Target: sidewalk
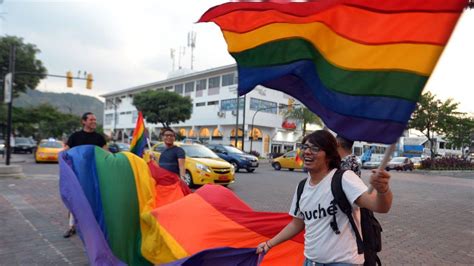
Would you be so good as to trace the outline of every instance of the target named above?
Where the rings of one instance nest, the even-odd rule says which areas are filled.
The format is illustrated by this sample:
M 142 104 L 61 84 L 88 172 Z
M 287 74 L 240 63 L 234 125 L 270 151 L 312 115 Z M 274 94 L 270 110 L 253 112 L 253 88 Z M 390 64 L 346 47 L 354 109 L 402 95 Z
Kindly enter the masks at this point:
M 23 163 L 25 162 L 25 159 L 22 157 L 12 153 L 10 159 L 10 164 L 14 164 Z M 6 159 L 6 154 L 0 154 L 0 163 L 1 165 L 5 165 Z
M 62 235 L 67 227 L 67 212 L 60 198 L 57 178 L 43 178 L 39 179 L 31 178 L 1 178 L 0 183 L 0 235 L 0 265 L 88 265 L 88 261 L 83 249 L 81 241 L 77 235 L 65 240 Z

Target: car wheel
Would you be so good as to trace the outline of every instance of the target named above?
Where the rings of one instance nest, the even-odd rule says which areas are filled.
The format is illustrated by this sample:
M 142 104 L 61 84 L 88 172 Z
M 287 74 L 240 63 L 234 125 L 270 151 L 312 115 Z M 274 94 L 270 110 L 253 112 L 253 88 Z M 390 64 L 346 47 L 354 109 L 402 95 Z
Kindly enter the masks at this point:
M 246 168 L 247 172 L 251 173 L 255 171 L 255 169 L 248 168 L 247 170 Z
M 187 170 L 184 176 L 184 182 L 189 186 L 187 187 L 193 188 L 195 185 L 193 181 L 191 173 L 188 171 Z
M 289 171 L 294 171 L 294 168 L 289 168 Z
M 280 163 L 276 162 L 272 164 L 272 167 L 276 170 L 281 170 L 281 166 Z
M 234 167 L 235 172 L 238 172 L 239 171 L 239 167 L 237 163 L 238 162 L 233 161 L 232 160 L 231 165 L 235 166 Z

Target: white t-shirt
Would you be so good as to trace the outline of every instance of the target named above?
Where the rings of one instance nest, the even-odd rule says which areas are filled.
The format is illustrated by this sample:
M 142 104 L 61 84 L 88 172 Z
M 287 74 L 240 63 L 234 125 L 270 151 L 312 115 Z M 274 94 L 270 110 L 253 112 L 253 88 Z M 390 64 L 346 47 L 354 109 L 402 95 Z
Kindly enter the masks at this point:
M 321 263 L 339 263 L 364 264 L 364 254 L 358 254 L 355 234 L 346 215 L 340 210 L 338 206 L 330 203 L 334 200 L 331 190 L 331 181 L 336 169 L 334 169 L 316 185 L 312 186 L 309 182 L 310 178 L 307 179 L 299 204 L 300 210 L 296 216 L 294 214 L 297 195 L 296 188 L 289 214 L 294 217 L 304 219 L 305 227 L 305 249 L 304 254 L 308 259 Z M 353 171 L 345 171 L 342 178 L 342 187 L 348 199 L 353 205 L 353 214 L 355 222 L 358 227 L 360 233 L 360 209 L 354 202 L 361 194 L 367 191 L 367 187 L 359 177 Z M 341 233 L 336 235 L 329 223 L 334 219 L 332 215 L 335 211 L 338 227 Z

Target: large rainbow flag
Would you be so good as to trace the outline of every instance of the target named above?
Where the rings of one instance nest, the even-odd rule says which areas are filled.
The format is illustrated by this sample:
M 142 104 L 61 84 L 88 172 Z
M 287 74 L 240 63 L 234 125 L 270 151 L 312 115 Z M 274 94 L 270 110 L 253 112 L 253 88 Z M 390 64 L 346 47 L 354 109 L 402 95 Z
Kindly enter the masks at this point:
M 277 3 L 271 1 L 259 2 L 235 2 L 223 4 L 210 9 L 200 18 L 199 22 L 214 22 L 221 28 L 230 53 L 237 62 L 239 79 L 238 90 L 240 95 L 247 93 L 258 85 L 278 90 L 293 96 L 322 118 L 328 127 L 346 139 L 390 144 L 395 142 L 405 129 L 425 84 L 433 70 L 468 0 L 317 0 L 317 1 Z
M 96 146 L 84 145 L 60 153 L 60 194 L 66 206 L 73 214 L 76 219 L 77 228 L 91 265 L 144 265 L 173 263 L 169 265 L 216 265 L 211 263 L 218 261 L 220 265 L 257 265 L 260 258 L 255 253 L 255 249 L 258 244 L 269 239 L 279 232 L 293 218 L 285 213 L 256 212 L 241 200 L 230 190 L 218 185 L 206 185 L 192 193 L 175 174 L 160 168 L 152 161 L 147 163 L 141 158 L 129 152 L 123 152 L 112 154 Z M 303 261 L 303 233 L 276 247 L 264 257 L 261 265 L 301 265 Z M 193 264 L 199 260 L 204 264 Z
M 143 116 L 141 111 L 139 111 L 135 129 L 133 133 L 132 140 L 130 146 L 130 152 L 131 152 L 141 157 L 143 154 L 144 149 L 147 144 L 147 136 Z

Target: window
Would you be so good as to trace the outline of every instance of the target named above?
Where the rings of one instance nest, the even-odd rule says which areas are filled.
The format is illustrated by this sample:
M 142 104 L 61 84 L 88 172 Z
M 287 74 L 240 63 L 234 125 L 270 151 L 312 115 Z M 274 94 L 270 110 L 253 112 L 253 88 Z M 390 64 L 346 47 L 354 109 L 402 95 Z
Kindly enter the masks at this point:
M 220 76 L 215 77 L 209 78 L 209 89 L 214 88 L 216 88 L 220 86 Z
M 163 91 L 165 89 L 162 87 L 158 88 L 157 87 L 156 91 Z
M 113 116 L 115 115 L 112 114 L 106 114 L 105 117 L 105 122 L 104 120 L 105 125 L 109 125 L 111 124 L 113 120 Z
M 193 82 L 189 82 L 185 84 L 185 95 L 188 96 L 194 91 L 194 80 Z
M 236 110 L 236 102 L 237 102 L 235 98 L 234 99 L 230 99 L 222 100 L 221 103 L 221 111 L 229 111 Z M 242 98 L 241 100 L 239 97 L 239 109 L 243 109 L 244 102 Z
M 202 80 L 197 81 L 196 86 L 196 97 L 200 97 L 203 96 L 203 92 L 206 88 L 207 84 L 207 80 L 206 79 L 202 79 Z
M 254 98 L 251 98 L 250 101 L 250 109 L 252 110 L 264 112 L 276 114 L 277 112 L 277 103 Z
M 205 106 L 206 104 L 206 102 L 198 102 L 200 103 L 196 103 L 196 107 Z
M 219 103 L 219 101 L 209 101 L 207 104 L 208 106 L 213 105 L 218 105 Z
M 217 77 L 209 78 L 209 88 L 208 95 L 215 95 L 219 94 L 220 82 L 220 76 Z
M 165 87 L 165 90 L 170 91 L 173 89 L 173 86 L 169 86 Z
M 174 91 L 179 94 L 183 94 L 183 84 L 178 84 L 174 86 Z
M 226 74 L 222 76 L 222 86 L 227 86 L 231 85 L 236 84 L 235 79 L 235 73 L 228 73 L 230 74 Z

